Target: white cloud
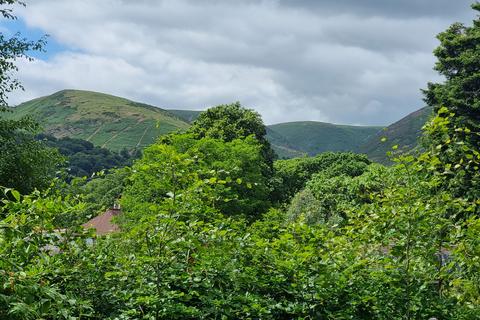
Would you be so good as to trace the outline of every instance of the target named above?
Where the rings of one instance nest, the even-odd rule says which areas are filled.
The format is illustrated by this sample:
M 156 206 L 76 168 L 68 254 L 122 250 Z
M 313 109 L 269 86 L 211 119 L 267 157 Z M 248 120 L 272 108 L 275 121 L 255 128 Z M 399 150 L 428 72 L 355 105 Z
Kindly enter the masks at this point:
M 130 1 L 120 0 L 37 0 L 21 10 L 21 17 L 30 25 L 41 29 L 72 50 L 60 53 L 48 60 L 21 64 L 20 76 L 27 90 L 12 97 L 14 103 L 65 88 L 73 88 L 101 91 L 168 108 L 202 109 L 209 106 L 237 101 L 260 112 L 267 123 L 298 120 L 315 120 L 355 124 L 387 124 L 422 106 L 419 90 L 430 80 L 438 79 L 432 69 L 434 61 L 431 52 L 436 44 L 434 36 L 458 18 L 465 17 L 465 10 L 451 17 L 446 13 L 419 14 L 412 12 L 412 16 L 392 14 L 386 6 L 385 12 L 358 11 L 358 6 L 340 7 L 332 0 L 316 6 L 313 1 L 283 1 L 151 0 Z M 410 1 L 405 4 L 404 13 L 408 11 L 408 5 L 420 9 Z

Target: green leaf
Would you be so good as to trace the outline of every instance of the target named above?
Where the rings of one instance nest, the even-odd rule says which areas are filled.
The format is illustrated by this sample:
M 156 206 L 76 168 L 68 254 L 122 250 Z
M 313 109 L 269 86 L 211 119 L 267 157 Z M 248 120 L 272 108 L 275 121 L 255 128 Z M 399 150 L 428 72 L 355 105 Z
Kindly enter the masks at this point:
M 11 189 L 10 192 L 13 197 L 14 197 L 17 202 L 21 201 L 20 200 L 20 194 L 17 190 Z

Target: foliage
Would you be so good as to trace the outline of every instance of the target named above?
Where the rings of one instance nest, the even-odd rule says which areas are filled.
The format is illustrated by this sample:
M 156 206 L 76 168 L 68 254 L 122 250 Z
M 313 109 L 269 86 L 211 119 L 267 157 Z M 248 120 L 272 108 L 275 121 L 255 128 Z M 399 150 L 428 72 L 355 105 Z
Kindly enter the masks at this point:
M 398 157 L 394 167 L 373 166 L 363 155 L 326 153 L 316 157 L 276 162 L 277 192 L 286 199 L 303 189 L 294 199 L 288 212 L 270 208 L 264 146 L 254 134 L 226 139 L 194 134 L 173 134 L 148 148 L 131 169 L 126 168 L 84 183 L 74 180 L 70 190 L 55 189 L 23 196 L 15 189 L 1 189 L 4 195 L 0 205 L 0 318 L 11 319 L 381 319 L 480 319 L 480 252 L 478 208 L 480 204 L 478 168 L 480 164 L 479 149 L 472 144 L 474 132 L 455 118 L 456 114 L 447 108 L 439 108 L 425 129 L 430 139 L 423 154 Z M 80 218 L 92 208 L 79 199 L 104 203 L 117 198 L 121 191 L 123 212 L 116 221 L 120 226 L 120 233 L 99 237 L 85 234 L 78 226 Z M 226 132 L 239 133 L 226 125 Z
M 430 134 L 427 143 L 432 146 L 442 146 L 444 141 L 451 141 L 446 152 L 443 151 L 437 155 L 441 162 L 462 165 L 461 161 L 465 161 L 465 150 L 478 151 L 480 147 L 480 98 L 478 94 L 480 73 L 478 68 L 480 39 L 478 35 L 480 31 L 480 19 L 478 15 L 471 26 L 466 26 L 460 23 L 455 23 L 437 36 L 441 44 L 434 51 L 437 61 L 434 68 L 446 79 L 443 83 L 428 83 L 428 89 L 424 91 L 426 103 L 433 107 L 437 118 L 433 121 L 442 122 L 442 130 L 429 130 Z M 459 174 L 455 174 L 455 180 L 460 181 L 456 188 L 459 196 L 467 194 L 473 189 L 478 188 L 473 182 L 478 171 L 476 166 L 463 166 Z M 471 6 L 476 12 L 480 11 L 480 3 L 476 3 Z
M 7 95 L 11 92 L 22 87 L 18 80 L 13 75 L 18 69 L 14 62 L 20 58 L 31 60 L 29 52 L 41 50 L 46 42 L 43 38 L 37 41 L 29 41 L 20 37 L 18 33 L 9 38 L 0 32 L 0 155 L 0 185 L 17 189 L 23 193 L 33 192 L 34 188 L 44 188 L 49 185 L 49 180 L 54 177 L 57 165 L 61 159 L 54 149 L 46 148 L 44 144 L 34 140 L 33 136 L 38 130 L 38 124 L 26 116 L 15 121 L 4 118 L 7 113 Z M 1 0 L 0 5 L 4 6 L 0 9 L 0 14 L 7 19 L 16 19 L 9 6 L 16 4 L 23 4 L 23 2 L 14 0 Z
M 188 132 L 193 133 L 198 138 L 202 138 L 206 137 L 218 139 L 228 142 L 237 139 L 242 139 L 252 135 L 258 140 L 262 147 L 262 153 L 264 160 L 269 167 L 272 167 L 275 154 L 271 146 L 266 137 L 267 131 L 262 119 L 258 113 L 252 110 L 243 108 L 238 101 L 236 103 L 228 105 L 221 105 L 209 109 L 201 113 L 193 123 Z
M 49 186 L 51 181 L 55 176 L 60 164 L 63 159 L 55 149 L 47 147 L 44 143 L 35 140 L 34 135 L 37 129 L 37 124 L 29 119 L 24 119 L 17 121 L 6 120 L 0 119 L 0 186 L 15 188 L 25 195 L 36 188 L 43 189 Z
M 37 41 L 29 41 L 23 37 L 18 33 L 11 37 L 7 38 L 4 34 L 0 32 L 0 104 L 0 111 L 4 111 L 8 105 L 7 98 L 8 94 L 17 89 L 23 88 L 18 80 L 12 76 L 18 69 L 15 63 L 16 60 L 23 58 L 29 60 L 33 59 L 28 55 L 32 51 L 37 51 L 42 50 L 46 42 L 44 37 Z M 0 7 L 1 5 L 0 14 L 6 19 L 11 19 L 15 20 L 16 16 L 12 13 L 12 9 L 9 7 L 5 7 L 4 5 L 11 6 L 15 4 L 23 5 L 23 1 L 13 0 L 0 0 Z
M 275 188 L 272 197 L 275 201 L 282 203 L 287 201 L 298 192 L 305 187 L 306 183 L 311 179 L 314 174 L 322 172 L 326 172 L 327 175 L 332 176 L 343 173 L 352 176 L 361 175 L 370 162 L 365 155 L 360 155 L 352 153 L 338 153 L 326 152 L 313 157 L 308 157 L 285 160 L 279 160 L 274 163 L 275 173 L 274 177 L 275 181 Z
M 470 139 L 469 137 L 477 134 L 465 127 L 452 125 L 452 119 L 456 116 L 446 108 L 442 108 L 437 111 L 437 115 L 425 126 L 426 133 L 429 144 L 429 152 L 425 153 L 420 157 L 420 161 L 424 162 L 422 169 L 427 171 L 432 175 L 446 177 L 442 181 L 442 190 L 447 190 L 456 197 L 469 199 L 471 201 L 475 201 L 480 198 L 480 154 L 479 149 L 473 148 L 466 140 Z
M 61 155 L 65 156 L 67 160 L 68 175 L 71 177 L 91 177 L 94 173 L 115 168 L 130 166 L 135 158 L 140 157 L 140 151 L 130 152 L 125 149 L 118 153 L 105 148 L 95 146 L 90 142 L 82 139 L 70 138 L 66 137 L 58 139 L 50 135 L 44 134 L 39 134 L 36 139 L 43 141 L 49 147 L 58 149 Z
M 13 200 L 2 200 L 0 207 L 0 319 L 69 319 L 73 316 L 87 315 L 91 312 L 88 303 L 77 300 L 75 296 L 62 290 L 62 284 L 56 280 L 61 275 L 62 269 L 69 268 L 67 261 L 70 253 L 80 250 L 79 246 L 83 246 L 78 235 L 73 236 L 77 231 L 73 229 L 63 231 L 56 228 L 54 221 L 69 212 L 81 210 L 80 204 L 51 195 L 37 193 L 31 196 L 22 197 L 18 191 L 11 189 L 2 189 L 2 193 Z
M 350 175 L 354 172 L 346 170 L 342 172 L 328 170 L 314 175 L 305 188 L 294 196 L 288 209 L 288 216 L 289 220 L 304 219 L 307 224 L 315 224 L 322 223 L 334 226 L 346 223 L 348 218 L 348 212 L 354 211 L 364 204 L 372 202 L 371 194 L 381 192 L 385 186 L 392 182 L 392 169 L 376 164 L 369 165 L 361 175 Z
M 260 155 L 260 147 L 254 138 L 229 142 L 206 138 L 198 140 L 189 135 L 172 136 L 169 144 L 157 144 L 145 150 L 143 158 L 135 163 L 130 181 L 121 199 L 125 213 L 118 219 L 123 232 L 106 238 L 97 238 L 94 246 L 85 246 L 73 237 L 62 253 L 44 258 L 45 266 L 34 280 L 59 293 L 54 299 L 28 300 L 19 293 L 8 292 L 9 305 L 5 307 L 13 315 L 15 301 L 23 301 L 22 308 L 38 316 L 43 309 L 33 301 L 44 301 L 49 307 L 45 317 L 61 318 L 64 311 L 73 316 L 85 315 L 105 319 L 205 319 L 214 318 L 237 319 L 334 318 L 343 319 L 415 319 L 422 318 L 475 319 L 480 315 L 478 278 L 479 266 L 478 218 L 472 214 L 478 204 L 463 198 L 457 198 L 441 187 L 449 175 L 436 174 L 438 166 L 434 154 L 403 158 L 393 169 L 358 161 L 335 162 L 307 183 L 307 188 L 326 214 L 342 213 L 343 223 L 309 223 L 303 216 L 293 220 L 279 210 L 272 209 L 252 222 L 223 210 L 223 200 L 234 193 L 228 186 L 227 177 L 247 177 L 248 173 L 225 168 L 235 152 Z M 28 210 L 49 221 L 62 221 L 56 217 L 70 210 L 61 199 L 49 212 L 35 211 L 36 206 L 27 202 L 18 210 L 12 209 L 13 201 L 3 208 L 7 215 Z M 37 268 L 36 260 L 26 259 L 25 268 Z M 25 258 L 9 246 L 2 257 L 12 250 L 18 260 Z M 35 198 L 50 204 L 52 197 Z M 42 250 L 34 250 L 31 255 L 42 254 Z M 29 291 L 28 296 L 43 296 Z M 23 244 L 10 238 L 11 243 Z M 258 168 L 256 178 L 262 177 Z M 31 289 L 34 281 L 26 283 Z M 24 240 L 25 233 L 17 236 Z
M 196 139 L 190 134 L 171 136 L 168 145 L 159 143 L 146 149 L 143 158 L 135 164 L 130 186 L 125 193 L 125 198 L 132 198 L 126 203 L 132 203 L 136 206 L 145 203 L 157 203 L 169 198 L 174 191 L 172 184 L 185 175 L 191 177 L 182 184 L 176 186 L 181 189 L 200 188 L 198 194 L 201 199 L 203 193 L 215 192 L 210 205 L 228 215 L 236 215 L 241 214 L 252 217 L 266 210 L 268 203 L 269 191 L 266 178 L 262 175 L 266 167 L 262 159 L 261 146 L 255 138 L 249 137 L 243 140 L 238 139 L 227 142 L 211 138 Z M 196 187 L 196 180 L 199 180 L 200 185 Z
M 106 173 L 102 171 L 95 174 L 89 179 L 85 177 L 79 178 L 75 178 L 67 182 L 64 180 L 56 179 L 51 187 L 54 191 L 65 197 L 75 197 L 81 199 L 84 206 L 82 210 L 73 214 L 64 216 L 61 225 L 63 227 L 77 226 L 82 224 L 94 217 L 119 204 L 121 196 L 128 182 L 128 178 L 132 172 L 129 166 L 124 168 L 114 169 Z

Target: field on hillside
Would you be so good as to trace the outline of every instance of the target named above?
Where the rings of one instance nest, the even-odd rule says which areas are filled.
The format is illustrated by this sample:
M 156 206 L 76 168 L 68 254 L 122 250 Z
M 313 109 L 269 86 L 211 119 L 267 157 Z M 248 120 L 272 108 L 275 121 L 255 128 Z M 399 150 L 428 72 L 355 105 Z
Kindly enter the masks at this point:
M 142 148 L 153 143 L 158 136 L 167 133 L 177 130 L 183 130 L 189 127 L 187 123 L 165 110 L 144 104 L 138 103 L 122 98 L 100 93 L 76 90 L 63 90 L 52 95 L 35 99 L 21 104 L 15 108 L 13 113 L 9 114 L 9 118 L 17 119 L 23 116 L 30 115 L 40 123 L 46 132 L 59 138 L 67 136 L 84 139 L 90 141 L 96 145 L 117 151 L 125 148 L 129 150 Z

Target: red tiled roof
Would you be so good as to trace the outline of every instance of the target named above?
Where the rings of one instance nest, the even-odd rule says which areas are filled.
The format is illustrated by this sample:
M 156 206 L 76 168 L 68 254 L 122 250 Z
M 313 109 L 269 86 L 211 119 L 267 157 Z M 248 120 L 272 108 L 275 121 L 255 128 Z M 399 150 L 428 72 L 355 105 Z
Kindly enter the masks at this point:
M 94 228 L 97 235 L 102 235 L 119 231 L 120 230 L 118 226 L 112 222 L 112 218 L 120 214 L 122 212 L 118 209 L 109 209 L 104 213 L 92 219 L 86 223 L 82 225 L 85 228 Z

